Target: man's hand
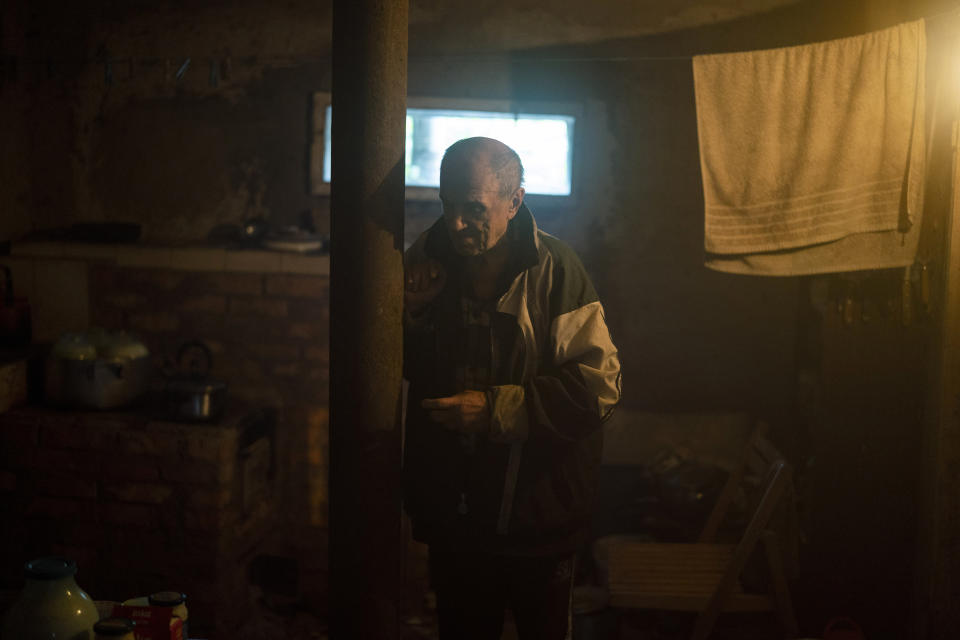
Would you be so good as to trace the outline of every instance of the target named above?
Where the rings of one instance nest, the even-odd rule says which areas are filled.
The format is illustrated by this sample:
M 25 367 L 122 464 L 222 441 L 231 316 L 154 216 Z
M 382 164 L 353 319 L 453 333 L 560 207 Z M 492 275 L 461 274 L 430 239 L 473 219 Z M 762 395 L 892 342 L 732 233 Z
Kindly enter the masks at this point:
M 443 288 L 446 282 L 446 274 L 441 264 L 431 259 L 416 264 L 408 265 L 405 269 L 405 281 L 404 302 L 408 313 L 415 315 L 419 312 L 436 297 Z
M 428 410 L 431 419 L 442 424 L 449 429 L 463 433 L 472 434 L 485 433 L 489 428 L 490 413 L 485 392 L 472 390 L 468 390 L 448 397 L 429 399 L 424 399 L 421 404 L 423 408 Z

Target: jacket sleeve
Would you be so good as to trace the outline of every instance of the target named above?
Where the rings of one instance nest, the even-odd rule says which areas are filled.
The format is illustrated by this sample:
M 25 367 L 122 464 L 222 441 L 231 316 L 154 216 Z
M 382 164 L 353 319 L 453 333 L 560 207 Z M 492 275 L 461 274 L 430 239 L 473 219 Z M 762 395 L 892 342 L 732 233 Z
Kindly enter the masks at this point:
M 604 310 L 577 259 L 572 269 L 554 279 L 555 293 L 551 295 L 552 318 L 549 337 L 550 353 L 541 358 L 541 368 L 534 377 L 522 385 L 505 385 L 491 388 L 488 397 L 491 414 L 490 439 L 500 442 L 514 442 L 528 438 L 574 442 L 596 431 L 610 416 L 621 395 L 620 361 L 605 321 Z

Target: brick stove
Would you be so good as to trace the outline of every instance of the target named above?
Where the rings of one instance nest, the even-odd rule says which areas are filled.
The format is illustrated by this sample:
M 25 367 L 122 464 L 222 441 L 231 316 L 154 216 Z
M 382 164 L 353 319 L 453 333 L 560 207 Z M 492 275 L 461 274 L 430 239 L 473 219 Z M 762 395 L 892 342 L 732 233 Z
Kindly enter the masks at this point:
M 254 548 L 277 524 L 278 508 L 275 492 L 274 443 L 276 412 L 272 410 L 248 410 L 233 404 L 219 424 L 184 424 L 153 419 L 148 412 L 69 412 L 38 408 L 21 408 L 0 415 L 0 519 L 3 523 L 0 553 L 0 589 L 19 590 L 24 560 L 54 553 L 75 559 L 79 565 L 78 582 L 94 599 L 120 600 L 161 590 L 182 590 L 188 594 L 192 630 L 202 637 L 230 637 L 247 604 L 247 566 Z
M 235 409 L 217 426 L 167 424 L 136 413 L 61 413 L 40 409 L 18 409 L 0 416 L 0 583 L 0 589 L 19 588 L 23 556 L 60 549 L 80 563 L 79 584 L 99 598 L 122 598 L 159 588 L 181 588 L 190 596 L 191 622 L 215 621 L 219 630 L 232 617 L 225 604 L 237 601 L 227 588 L 245 584 L 246 547 L 260 534 L 257 514 L 249 515 L 257 500 L 255 464 L 264 459 L 263 447 L 244 442 L 244 413 L 235 402 L 278 409 L 272 447 L 271 488 L 275 512 L 263 516 L 274 523 L 263 553 L 295 564 L 291 585 L 301 606 L 324 612 L 327 592 L 327 526 L 329 257 L 253 250 L 41 242 L 13 244 L 12 256 L 0 258 L 14 273 L 15 293 L 31 300 L 34 340 L 51 344 L 61 333 L 95 326 L 132 331 L 148 345 L 158 371 L 186 340 L 201 339 L 214 351 L 212 376 L 228 383 L 227 401 Z

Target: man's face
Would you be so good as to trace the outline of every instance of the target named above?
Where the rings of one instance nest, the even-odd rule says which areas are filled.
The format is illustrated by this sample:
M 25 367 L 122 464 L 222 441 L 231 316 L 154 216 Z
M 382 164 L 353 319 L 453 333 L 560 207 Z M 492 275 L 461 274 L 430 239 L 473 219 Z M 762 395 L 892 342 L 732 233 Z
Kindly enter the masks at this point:
M 440 195 L 445 223 L 454 248 L 461 256 L 478 256 L 494 247 L 505 234 L 510 220 L 515 216 L 523 197 L 523 189 L 518 189 L 511 197 L 500 196 L 500 184 L 495 174 L 483 159 L 477 158 L 457 163 L 447 169 L 440 181 Z

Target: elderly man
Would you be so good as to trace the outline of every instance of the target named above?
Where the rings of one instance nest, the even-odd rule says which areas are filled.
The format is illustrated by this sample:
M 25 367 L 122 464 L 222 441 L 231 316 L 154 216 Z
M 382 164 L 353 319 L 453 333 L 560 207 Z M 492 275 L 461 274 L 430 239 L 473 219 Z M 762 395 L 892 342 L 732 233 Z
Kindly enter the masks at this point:
M 568 637 L 574 553 L 585 541 L 602 443 L 602 425 L 620 398 L 620 367 L 595 290 L 573 250 L 538 228 L 524 201 L 523 170 L 518 154 L 502 143 L 485 137 L 458 141 L 447 150 L 441 163 L 440 195 L 444 215 L 406 252 L 405 295 L 405 372 L 409 383 L 404 469 L 405 503 L 416 539 L 429 545 L 441 639 L 500 638 L 506 608 L 512 611 L 521 639 L 560 640 Z

